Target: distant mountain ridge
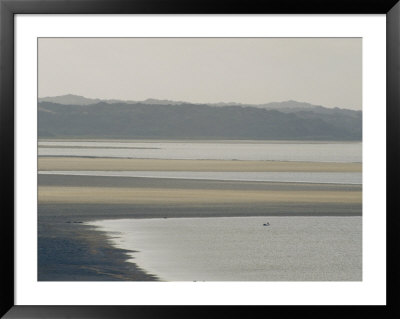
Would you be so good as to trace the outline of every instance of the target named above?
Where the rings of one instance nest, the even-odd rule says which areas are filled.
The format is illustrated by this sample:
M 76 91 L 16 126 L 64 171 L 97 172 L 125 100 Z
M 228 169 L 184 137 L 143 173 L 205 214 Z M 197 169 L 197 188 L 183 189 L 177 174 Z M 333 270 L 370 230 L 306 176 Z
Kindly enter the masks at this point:
M 75 95 L 71 94 L 67 94 L 67 95 L 48 97 L 39 98 L 39 103 L 44 102 L 49 102 L 66 105 L 90 105 L 100 103 L 102 102 L 110 104 L 120 103 L 133 104 L 141 103 L 146 104 L 171 105 L 187 104 L 187 102 L 176 101 L 164 100 L 152 99 L 150 98 L 143 101 L 124 100 L 112 99 L 99 99 L 87 98 L 83 96 Z
M 294 101 L 271 103 L 257 106 L 238 104 L 234 105 L 208 104 L 198 104 L 150 99 L 141 102 L 91 99 L 69 95 L 68 96 L 40 99 L 38 105 L 39 137 L 58 138 L 109 138 L 132 139 L 243 139 L 266 140 L 327 140 L 360 141 L 362 136 L 362 112 L 336 108 L 332 109 Z
M 329 108 L 304 102 L 299 102 L 292 100 L 280 102 L 273 102 L 261 104 L 249 104 L 233 102 L 205 103 L 195 103 L 182 101 L 164 100 L 149 98 L 145 100 L 141 101 L 128 100 L 88 98 L 79 95 L 67 94 L 67 95 L 39 98 L 39 103 L 44 102 L 49 102 L 66 105 L 89 105 L 101 103 L 115 104 L 119 104 L 123 103 L 128 104 L 138 104 L 161 105 L 181 105 L 185 104 L 198 105 L 205 105 L 219 107 L 233 106 L 248 107 L 252 107 L 272 110 L 276 110 L 287 113 L 301 111 L 331 112 L 338 109 L 343 110 L 349 110 L 344 108 Z

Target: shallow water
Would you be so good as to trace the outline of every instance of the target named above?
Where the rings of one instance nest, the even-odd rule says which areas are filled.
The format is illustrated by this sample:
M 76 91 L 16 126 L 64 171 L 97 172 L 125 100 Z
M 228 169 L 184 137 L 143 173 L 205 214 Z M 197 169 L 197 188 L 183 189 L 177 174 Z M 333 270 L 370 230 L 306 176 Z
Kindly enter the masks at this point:
M 190 142 L 136 142 L 68 141 L 40 141 L 38 152 L 39 156 L 75 156 L 98 157 L 131 158 L 174 159 L 204 159 L 227 160 L 259 160 L 292 161 L 331 162 L 362 162 L 361 154 L 362 144 L 359 142 L 339 143 L 320 142 L 316 143 L 310 142 L 259 142 L 255 143 L 249 142 L 204 142 L 200 143 Z
M 235 181 L 255 181 L 278 182 L 315 183 L 348 184 L 362 184 L 362 174 L 355 172 L 202 172 L 180 171 L 39 171 L 39 174 L 58 175 L 100 176 L 133 177 L 158 178 L 189 179 Z
M 360 281 L 362 277 L 362 217 L 232 217 L 228 218 L 193 218 L 109 220 L 92 222 L 89 224 L 107 232 L 113 245 L 120 248 L 138 251 L 130 253 L 131 261 L 150 273 L 157 275 L 161 280 L 172 281 Z M 268 222 L 270 226 L 262 226 Z

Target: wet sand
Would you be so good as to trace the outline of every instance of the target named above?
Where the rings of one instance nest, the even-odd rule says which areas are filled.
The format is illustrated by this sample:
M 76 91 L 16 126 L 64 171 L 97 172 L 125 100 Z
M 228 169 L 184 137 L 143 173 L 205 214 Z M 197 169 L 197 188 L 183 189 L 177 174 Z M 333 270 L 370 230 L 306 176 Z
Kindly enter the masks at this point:
M 107 177 L 48 175 L 39 175 L 39 181 L 38 198 L 39 204 L 49 203 L 56 204 L 70 203 L 83 204 L 106 204 L 181 205 L 227 204 L 231 205 L 244 204 L 299 203 L 320 204 L 324 203 L 361 204 L 362 197 L 361 186 L 357 185 L 341 185 L 294 183 L 286 183 L 223 181 L 213 181 L 174 179 L 158 179 Z M 145 181 L 150 184 L 142 186 Z
M 124 187 L 133 188 L 137 187 L 144 188 L 160 188 L 197 189 L 220 190 L 261 190 L 288 191 L 292 190 L 307 191 L 317 191 L 321 190 L 328 191 L 361 191 L 361 185 L 355 184 L 299 183 L 277 182 L 249 181 L 234 181 L 212 180 L 202 180 L 180 179 L 132 177 L 104 176 L 63 175 L 54 175 L 38 174 L 38 182 L 39 186 L 65 187 L 69 186 L 80 187 Z
M 320 191 L 260 191 L 238 190 L 215 190 L 195 189 L 191 190 L 185 189 L 141 188 L 93 187 L 49 187 L 43 186 L 39 188 L 38 196 L 39 204 L 44 203 L 67 203 L 90 204 L 170 204 L 178 205 L 183 204 L 221 204 L 225 203 L 234 204 L 246 203 L 250 204 L 255 203 L 339 203 L 361 203 L 362 197 L 362 192 Z
M 226 172 L 230 171 L 245 172 L 362 172 L 362 163 L 356 163 L 298 162 L 270 161 L 252 161 L 204 160 L 168 160 L 146 159 L 99 158 L 70 157 L 39 157 L 38 162 L 38 171 L 65 171 L 74 170 L 99 171 L 103 170 L 110 171 L 127 171 L 131 170 L 140 171 L 193 171 L 198 172 L 202 171 L 217 172 Z

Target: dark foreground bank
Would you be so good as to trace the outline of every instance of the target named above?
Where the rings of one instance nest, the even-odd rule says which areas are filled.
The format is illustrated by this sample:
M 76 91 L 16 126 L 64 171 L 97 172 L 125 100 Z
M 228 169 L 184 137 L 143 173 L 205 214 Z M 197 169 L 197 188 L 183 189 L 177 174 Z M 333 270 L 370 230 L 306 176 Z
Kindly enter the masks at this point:
M 146 273 L 134 264 L 127 261 L 128 257 L 126 250 L 115 248 L 110 245 L 105 234 L 79 222 L 73 222 L 60 217 L 40 217 L 38 225 L 38 281 L 153 281 L 158 279 L 154 276 Z

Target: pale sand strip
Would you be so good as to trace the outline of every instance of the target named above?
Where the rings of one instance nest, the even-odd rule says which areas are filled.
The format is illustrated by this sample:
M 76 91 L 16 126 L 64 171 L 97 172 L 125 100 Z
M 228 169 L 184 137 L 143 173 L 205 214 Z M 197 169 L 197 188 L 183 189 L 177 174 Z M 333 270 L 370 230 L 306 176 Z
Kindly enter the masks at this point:
M 138 188 L 91 187 L 54 187 L 40 186 L 38 192 L 39 203 L 66 203 L 89 204 L 210 204 L 229 203 L 233 204 L 238 203 L 276 203 L 280 202 L 285 203 L 361 203 L 362 197 L 362 192 L 358 191 L 351 192 L 335 191 L 268 191 L 222 190 L 186 189 Z
M 307 162 L 252 161 L 236 161 L 214 160 L 169 160 L 147 159 L 94 158 L 70 157 L 39 157 L 38 162 L 38 169 L 42 171 L 65 171 L 72 170 L 77 171 L 81 170 L 86 171 L 100 171 L 104 170 L 113 171 L 205 171 L 213 172 L 214 171 L 223 172 L 227 171 L 250 172 L 362 172 L 362 163 L 329 163 Z
M 220 143 L 227 144 L 361 144 L 361 141 L 328 141 L 320 140 L 322 141 L 310 140 L 241 140 L 243 139 L 238 140 L 226 139 L 228 140 L 220 139 L 216 140 L 204 139 L 206 140 L 198 139 L 175 139 L 171 140 L 165 139 L 102 139 L 90 138 L 86 139 L 76 138 L 40 138 L 38 143 L 45 142 L 88 142 L 127 143 L 188 143 L 199 144 L 203 143 L 212 144 L 216 144 Z M 45 145 L 39 145 L 41 147 Z

